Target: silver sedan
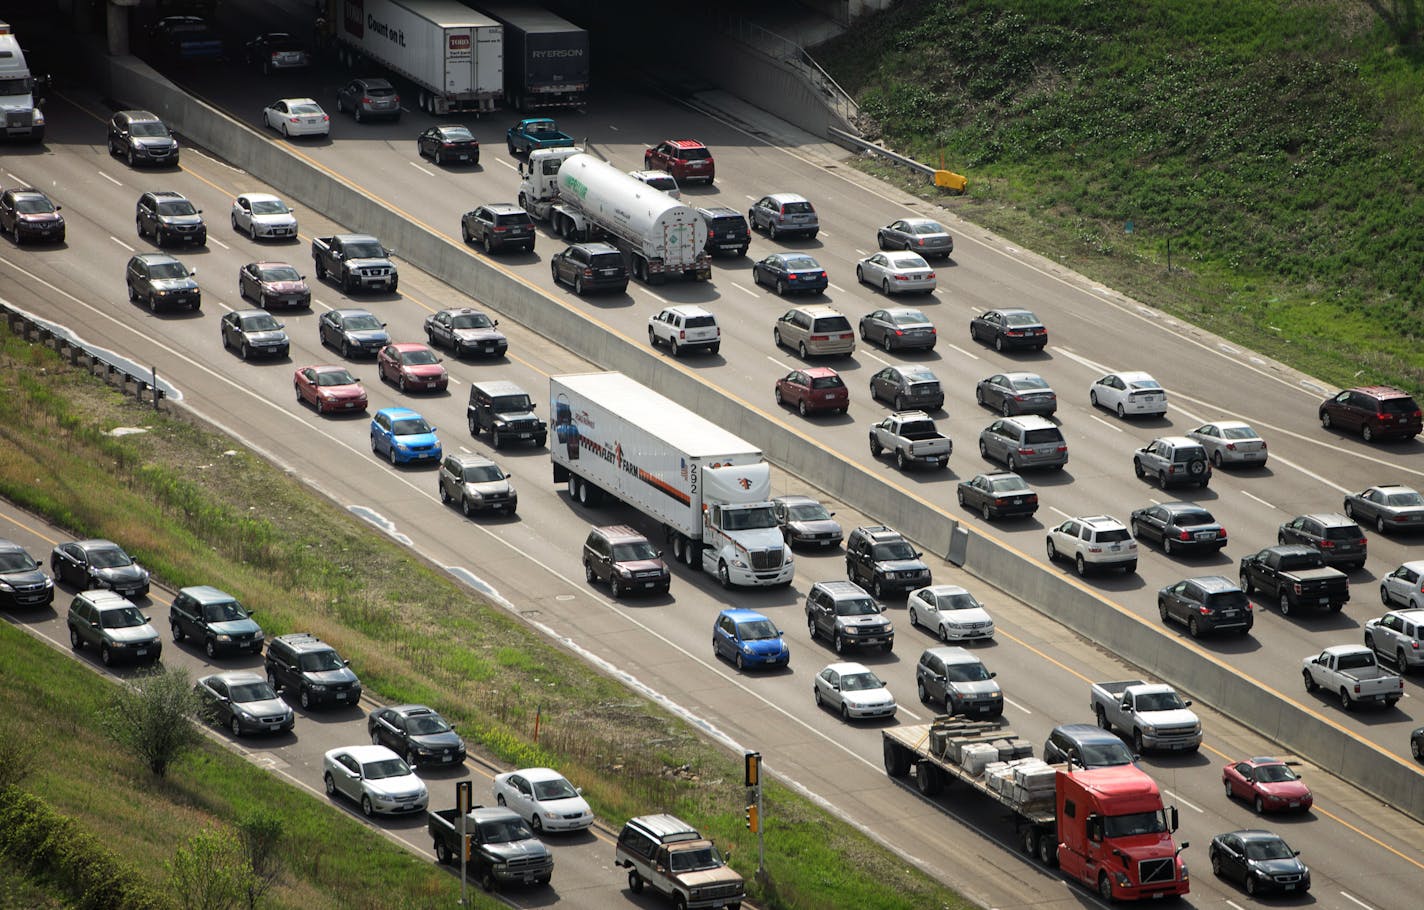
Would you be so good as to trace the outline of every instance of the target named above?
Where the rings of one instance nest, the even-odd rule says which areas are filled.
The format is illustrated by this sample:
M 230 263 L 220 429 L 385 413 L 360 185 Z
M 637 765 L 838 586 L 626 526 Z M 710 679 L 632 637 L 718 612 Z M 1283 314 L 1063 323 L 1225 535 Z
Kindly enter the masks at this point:
M 904 292 L 933 293 L 937 286 L 936 274 L 922 256 L 912 252 L 878 252 L 859 261 L 856 270 L 857 279 L 861 283 L 877 286 L 887 295 Z
M 883 250 L 901 249 L 910 250 L 928 256 L 941 256 L 947 258 L 954 252 L 953 238 L 942 224 L 931 219 L 912 218 L 897 220 L 877 231 L 877 246 Z
M 1206 449 L 1214 466 L 1221 467 L 1224 463 L 1264 466 L 1267 460 L 1267 443 L 1247 424 L 1241 421 L 1226 420 L 1200 426 L 1186 435 L 1199 443 Z

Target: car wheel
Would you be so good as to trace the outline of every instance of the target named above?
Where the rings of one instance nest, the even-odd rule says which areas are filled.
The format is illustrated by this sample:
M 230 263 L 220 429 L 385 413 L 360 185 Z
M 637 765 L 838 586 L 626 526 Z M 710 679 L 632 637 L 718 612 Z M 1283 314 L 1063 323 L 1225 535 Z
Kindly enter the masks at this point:
M 71 648 L 75 651 L 79 651 L 83 649 L 83 642 L 76 630 L 72 627 L 69 628 L 69 637 Z
M 1087 565 L 1081 553 L 1075 556 L 1075 568 L 1079 577 L 1085 577 L 1087 573 Z
M 1017 472 L 1018 466 L 1016 459 L 1011 453 L 1005 459 L 1006 469 L 1010 472 Z
M 735 664 L 738 671 L 741 672 L 745 669 L 743 654 L 738 653 L 735 660 Z
M 945 643 L 950 642 L 950 637 L 948 629 L 945 625 L 941 624 L 937 631 L 939 640 Z
M 1382 514 L 1376 518 L 1376 529 L 1378 533 L 1383 534 L 1386 532 L 1386 522 Z
M 388 447 L 387 454 L 390 463 L 393 467 L 397 465 L 397 460 L 396 451 L 393 443 Z
M 171 623 L 170 627 L 171 627 L 172 638 L 175 643 L 181 643 L 185 637 L 180 625 L 176 621 Z
M 1004 342 L 1002 336 L 997 336 L 994 344 L 996 351 L 1002 353 L 1004 349 Z
M 1322 428 L 1329 429 L 1332 427 L 1332 422 L 1330 414 L 1325 411 L 1320 411 L 1320 420 Z
M 344 338 L 343 338 L 339 346 L 339 352 L 343 358 L 350 358 L 350 346 L 348 341 Z
M 787 291 L 787 287 L 785 281 L 781 279 L 778 279 L 775 286 L 775 290 L 778 296 L 784 297 Z
M 609 583 L 610 587 L 610 596 L 616 600 L 621 598 L 625 592 L 622 585 L 616 575 L 611 575 Z
M 1304 686 L 1305 690 L 1309 693 L 1313 693 L 1317 691 L 1318 685 L 1308 670 L 1302 670 Z
M 1223 460 L 1219 450 L 1212 453 L 1211 459 L 1212 463 L 1216 468 L 1220 469 L 1223 464 Z
M 1250 896 L 1254 896 L 1258 889 L 1257 879 L 1254 875 L 1248 874 L 1245 879 L 1245 891 Z
M 324 786 L 325 792 L 328 797 L 334 797 L 336 793 L 336 790 L 333 777 L 329 772 L 324 775 Z
M 1011 403 L 1006 399 L 1002 402 L 1001 409 L 1001 415 L 1006 418 L 1011 417 L 1013 412 Z
M 984 502 L 981 507 L 982 516 L 985 521 L 991 520 L 991 509 L 988 503 Z
M 775 222 L 769 222 L 767 226 L 768 235 L 770 239 L 775 240 L 778 238 L 778 229 Z
M 304 710 L 310 708 L 311 704 L 311 697 L 308 691 L 304 688 L 300 691 L 299 700 L 300 705 Z
M 798 403 L 797 410 L 801 417 L 806 417 L 808 413 L 808 410 L 805 399 L 801 399 Z
M 210 660 L 215 658 L 217 650 L 215 640 L 209 638 L 205 643 L 204 650 L 206 655 Z
M 1168 485 L 1166 472 L 1162 471 L 1159 471 L 1157 477 L 1157 481 L 1161 489 L 1165 490 Z
M 1408 666 L 1406 657 L 1406 653 L 1402 648 L 1396 650 L 1395 657 L 1395 661 L 1397 669 L 1401 675 L 1408 673 Z
M 1133 750 L 1139 755 L 1142 755 L 1146 750 L 1141 730 L 1135 728 L 1132 733 Z
M 240 738 L 242 734 L 241 726 L 238 719 L 235 715 L 230 722 L 230 729 L 234 738 Z
M 817 636 L 817 627 L 814 618 L 808 615 L 807 623 L 808 627 L 808 637 L 814 641 Z
M 1212 853 L 1210 857 L 1211 866 L 1214 876 L 1219 878 L 1223 876 L 1223 870 L 1219 854 Z
M 374 814 L 374 809 L 369 796 L 363 794 L 361 801 L 361 808 L 363 815 L 370 819 Z
M 1374 436 L 1372 428 L 1368 424 L 1364 424 L 1361 431 L 1363 440 L 1368 443 L 1373 441 Z
M 1125 410 L 1123 405 L 1120 402 L 1116 407 L 1116 413 L 1119 418 L 1125 418 Z
M 882 335 L 881 341 L 882 347 L 885 352 L 889 353 L 893 351 L 893 347 L 892 338 L 888 331 Z
M 1253 802 L 1254 811 L 1259 815 L 1264 813 L 1265 809 L 1263 800 L 1260 796 L 1256 796 Z
M 847 704 L 843 702 L 840 708 L 840 716 L 843 722 L 850 722 L 849 710 Z
M 806 345 L 803 340 L 802 342 L 798 343 L 798 354 L 803 359 L 808 359 L 808 354 Z
M 101 662 L 107 667 L 112 666 L 113 662 L 113 656 L 109 645 L 106 643 L 101 645 L 100 654 Z
M 1058 555 L 1056 549 L 1056 547 L 1052 539 L 1048 539 L 1046 543 L 1046 549 L 1047 557 L 1050 562 L 1056 561 Z
M 644 888 L 644 882 L 639 872 L 635 869 L 630 869 L 628 873 L 628 888 L 631 893 L 638 894 L 642 892 Z
M 1173 552 L 1173 545 L 1170 537 L 1164 535 L 1162 542 L 1163 553 L 1170 556 Z M 1139 533 L 1137 536 L 1141 536 Z
M 583 279 L 581 275 L 575 277 L 574 288 L 576 295 L 581 296 L 585 294 Z
M 251 356 L 251 349 L 248 343 L 244 341 L 240 346 L 239 352 L 241 359 L 245 361 L 249 360 Z
M 1411 754 L 1415 760 L 1419 760 L 1424 759 L 1424 746 L 1422 746 L 1419 739 L 1411 739 Z
M 905 452 L 901 450 L 896 452 L 896 464 L 898 469 L 902 471 L 907 470 L 908 462 Z
M 923 679 L 917 679 L 917 696 L 922 703 L 929 704 L 931 700 L 930 696 L 924 684 Z
M 1195 639 L 1200 637 L 1200 628 L 1199 623 L 1196 617 L 1193 616 L 1188 619 L 1188 631 L 1190 636 Z
M 1291 610 L 1291 606 L 1289 598 L 1287 594 L 1283 592 L 1280 596 L 1279 601 L 1279 608 L 1282 616 L 1288 616 Z
M 1239 586 L 1245 594 L 1249 595 L 1254 592 L 1254 585 L 1250 580 L 1249 573 L 1243 570 L 1239 574 Z
M 1098 398 L 1095 391 L 1090 391 L 1090 402 L 1091 406 L 1095 408 L 1099 406 Z
M 840 633 L 836 633 L 833 638 L 833 650 L 839 655 L 843 654 L 845 649 L 845 642 L 843 637 Z
M 878 600 L 885 600 L 885 591 L 881 581 L 879 579 L 875 579 L 872 585 L 872 595 Z
M 1106 872 L 1100 872 L 1098 876 L 1097 888 L 1099 895 L 1104 902 L 1112 903 L 1112 890 L 1110 880 Z
M 1170 622 L 1170 612 L 1165 600 L 1159 598 L 1158 603 L 1158 607 L 1160 619 L 1165 623 Z

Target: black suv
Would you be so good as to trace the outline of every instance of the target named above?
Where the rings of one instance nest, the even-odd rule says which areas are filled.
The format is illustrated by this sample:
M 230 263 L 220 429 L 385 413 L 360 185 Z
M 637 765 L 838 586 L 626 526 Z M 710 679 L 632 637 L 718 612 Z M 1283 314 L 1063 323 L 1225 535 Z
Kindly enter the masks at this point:
M 355 673 L 349 669 L 349 662 L 341 658 L 334 648 L 308 633 L 292 633 L 273 638 L 268 643 L 264 662 L 268 681 L 278 691 L 290 687 L 297 688 L 300 705 L 305 709 L 326 702 L 355 705 L 359 702 L 362 687 Z
M 466 244 L 480 243 L 487 254 L 499 249 L 516 247 L 525 252 L 532 252 L 535 246 L 535 231 L 533 219 L 525 210 L 512 203 L 492 203 L 482 205 L 462 215 L 461 224 L 463 240 Z
M 201 292 L 196 279 L 196 271 L 190 269 L 177 259 L 167 254 L 155 253 L 139 253 L 128 261 L 125 275 L 129 301 L 143 303 L 156 314 L 160 303 L 169 308 L 185 307 L 196 312 L 201 307 Z
M 170 626 L 175 643 L 189 637 L 201 643 L 209 659 L 221 652 L 260 653 L 265 636 L 259 625 L 251 618 L 251 614 L 231 595 L 211 586 L 194 586 L 181 589 L 170 605 Z
M 1160 589 L 1157 597 L 1160 616 L 1164 622 L 1174 620 L 1185 623 L 1190 635 L 1195 639 L 1208 632 L 1234 630 L 1244 635 L 1250 632 L 1254 623 L 1253 607 L 1247 596 L 1235 582 L 1223 576 L 1202 576 L 1184 580 Z
M 862 526 L 853 530 L 846 542 L 846 568 L 849 579 L 868 589 L 878 599 L 884 599 L 889 592 L 904 595 L 913 589 L 932 584 L 931 571 L 921 558 L 922 554 L 914 549 L 900 533 L 884 526 Z
M 1202 488 L 1208 487 L 1212 474 L 1212 468 L 1206 449 L 1196 440 L 1179 436 L 1158 437 L 1134 454 L 1134 471 L 1139 480 L 1151 476 L 1163 490 L 1172 484 L 1195 484 Z
M 490 432 L 493 446 L 499 450 L 507 440 L 531 441 L 537 447 L 545 446 L 547 438 L 547 424 L 534 414 L 534 404 L 529 395 L 512 381 L 489 381 L 472 383 L 467 408 L 467 417 L 470 434 L 477 437 L 482 430 Z
M 569 284 L 579 296 L 589 291 L 602 290 L 626 292 L 629 281 L 629 273 L 622 252 L 612 245 L 604 242 L 572 244 L 551 258 L 551 271 L 554 282 Z
M 1318 551 L 1326 565 L 1357 569 L 1363 568 L 1366 562 L 1368 541 L 1362 528 L 1349 517 L 1338 514 L 1306 514 L 1292 519 L 1278 527 L 1278 544 L 1302 544 Z
M 173 138 L 165 124 L 154 114 L 146 111 L 129 110 L 116 112 L 111 118 L 108 129 L 108 151 L 110 155 L 123 157 L 131 167 L 141 164 L 175 166 L 179 164 L 180 153 L 178 141 Z
M 894 631 L 890 621 L 882 617 L 883 608 L 859 586 L 851 582 L 816 582 L 809 591 L 805 604 L 809 635 L 813 640 L 820 635 L 828 638 L 837 654 L 842 654 L 847 648 L 879 646 L 887 653 L 893 649 Z
M 136 205 L 136 228 L 140 237 L 152 236 L 156 244 L 161 247 L 171 243 L 195 244 L 201 246 L 206 244 L 207 232 L 201 209 L 196 208 L 187 198 L 175 191 L 153 191 L 142 194 Z
M 740 257 L 746 255 L 750 242 L 750 228 L 744 215 L 738 211 L 726 206 L 713 206 L 696 210 L 706 225 L 708 233 L 705 248 L 708 253 L 714 255 L 722 253 Z
M 592 529 L 583 546 L 582 557 L 586 580 L 590 582 L 605 581 L 609 584 L 611 596 L 615 599 L 632 592 L 666 594 L 670 587 L 670 570 L 661 557 L 661 552 L 655 549 L 646 537 L 627 525 L 616 525 Z
M 60 243 L 65 241 L 65 221 L 60 212 L 61 206 L 56 205 L 41 191 L 30 188 L 12 188 L 0 193 L 0 230 L 9 232 L 17 247 L 27 240 Z

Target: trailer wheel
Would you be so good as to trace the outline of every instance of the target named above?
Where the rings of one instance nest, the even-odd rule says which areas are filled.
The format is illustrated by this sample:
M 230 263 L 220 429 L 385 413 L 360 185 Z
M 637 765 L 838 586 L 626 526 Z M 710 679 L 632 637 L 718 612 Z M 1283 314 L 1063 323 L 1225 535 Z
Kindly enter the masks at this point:
M 944 785 L 942 774 L 937 766 L 926 761 L 920 761 L 916 767 L 916 776 L 917 788 L 922 795 L 929 797 L 937 796 L 942 790 Z
M 907 752 L 901 745 L 889 739 L 883 739 L 883 753 L 884 765 L 887 775 L 892 778 L 902 778 L 908 773 L 910 764 Z
M 1020 841 L 1023 853 L 1031 857 L 1036 856 L 1038 851 L 1039 835 L 1037 828 L 1031 825 L 1025 825 L 1020 832 Z
M 1042 831 L 1038 833 L 1037 855 L 1039 860 L 1044 866 L 1051 867 L 1057 866 L 1057 852 L 1056 835 L 1047 831 Z

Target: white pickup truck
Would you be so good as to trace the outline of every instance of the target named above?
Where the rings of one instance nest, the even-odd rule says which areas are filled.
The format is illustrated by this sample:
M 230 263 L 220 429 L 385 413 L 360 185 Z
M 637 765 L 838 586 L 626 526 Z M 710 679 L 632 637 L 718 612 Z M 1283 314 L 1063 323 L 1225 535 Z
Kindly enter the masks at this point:
M 1349 711 L 1362 702 L 1380 703 L 1387 708 L 1396 704 L 1403 695 L 1403 678 L 1378 666 L 1373 650 L 1362 645 L 1337 645 L 1326 648 L 1319 655 L 1303 658 L 1303 679 L 1307 692 L 1325 691 L 1338 694 L 1343 708 Z
M 1134 751 L 1140 754 L 1148 748 L 1179 751 L 1196 751 L 1202 742 L 1202 728 L 1199 718 L 1190 709 L 1191 701 L 1182 699 L 1170 685 L 1150 684 L 1140 680 L 1095 683 L 1091 687 L 1090 702 L 1099 726 L 1106 730 L 1118 729 L 1131 735 Z
M 897 465 L 902 471 L 913 465 L 930 465 L 942 469 L 946 467 L 952 450 L 952 443 L 949 437 L 939 433 L 933 420 L 924 411 L 901 411 L 890 415 L 874 424 L 869 430 L 869 446 L 872 457 L 878 457 L 887 450 L 894 454 Z

